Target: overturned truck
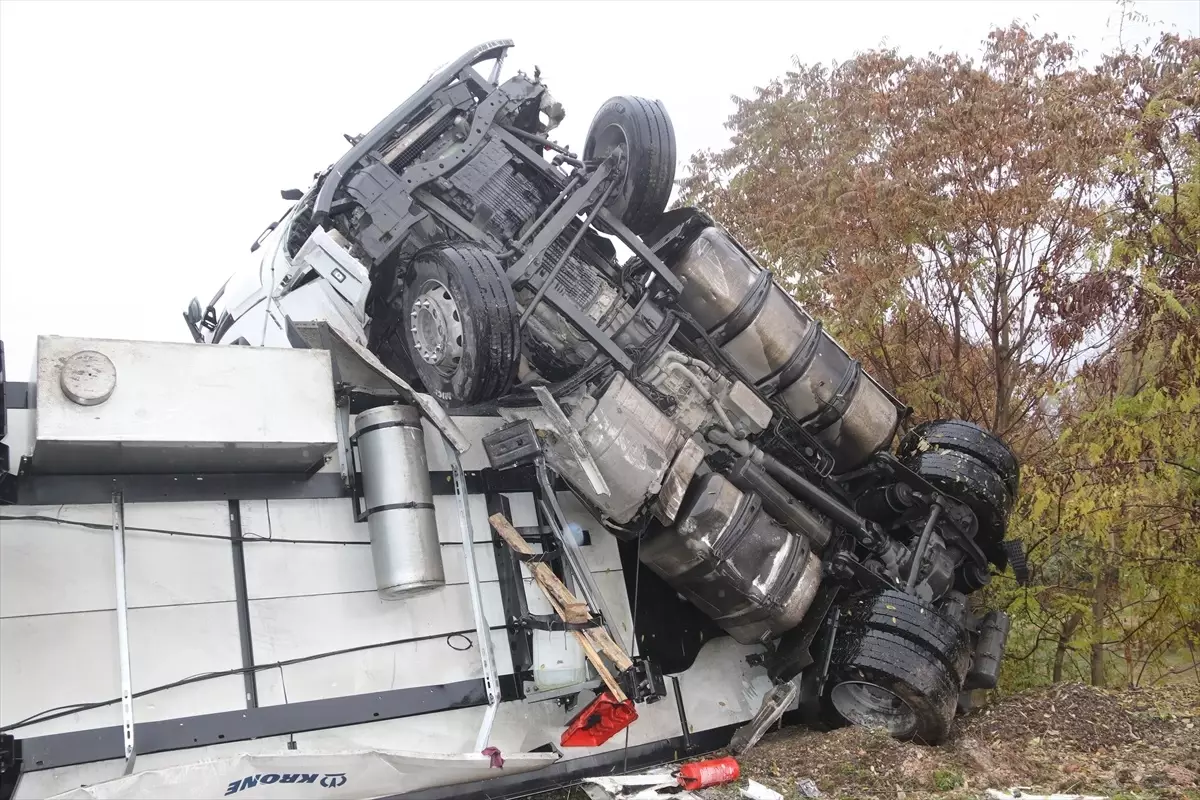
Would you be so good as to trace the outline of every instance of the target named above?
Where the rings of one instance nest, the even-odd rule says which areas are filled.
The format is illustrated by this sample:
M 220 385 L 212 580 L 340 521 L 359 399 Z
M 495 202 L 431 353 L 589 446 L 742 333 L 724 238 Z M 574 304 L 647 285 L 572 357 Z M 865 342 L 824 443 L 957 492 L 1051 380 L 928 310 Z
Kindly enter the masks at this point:
M 909 409 L 870 376 L 720 223 L 696 208 L 667 209 L 677 163 L 673 127 L 662 103 L 615 97 L 596 113 L 579 154 L 548 138 L 565 114 L 537 73 L 501 79 L 509 40 L 481 45 L 444 67 L 303 190 L 282 193 L 293 205 L 253 243 L 254 263 L 233 275 L 206 306 L 194 299 L 183 315 L 194 344 L 40 337 L 33 381 L 6 383 L 0 342 L 0 563 L 5 571 L 0 609 L 0 799 L 34 797 L 504 797 L 725 747 L 741 752 L 783 715 L 814 726 L 865 725 L 926 744 L 943 740 L 972 690 L 996 686 L 1009 619 L 968 599 L 1002 569 L 1026 579 L 1023 550 L 1005 537 L 1020 470 L 1007 444 L 969 422 L 942 419 L 908 426 Z
M 762 660 L 775 683 L 798 685 L 800 715 L 813 723 L 880 725 L 896 736 L 935 743 L 947 735 L 961 692 L 995 686 L 1009 624 L 1003 612 L 973 609 L 967 596 L 988 583 L 992 568 L 1025 571 L 1020 546 L 1004 537 L 1018 485 L 1018 463 L 1003 441 L 967 421 L 937 420 L 904 430 L 908 411 L 773 280 L 771 272 L 714 220 L 696 208 L 666 210 L 674 180 L 676 149 L 671 121 L 662 103 L 635 97 L 613 97 L 596 112 L 580 154 L 547 138 L 565 114 L 537 73 L 499 80 L 509 41 L 481 45 L 448 65 L 364 136 L 347 137 L 352 147 L 307 190 L 283 193 L 296 204 L 254 244 L 264 255 L 247 293 L 233 290 L 236 278 L 203 311 L 195 301 L 185 316 L 198 342 L 284 346 L 295 343 L 294 321 L 320 318 L 366 346 L 392 372 L 441 401 L 453 415 L 496 415 L 509 422 L 483 442 L 495 469 L 537 462 L 561 478 L 639 565 L 627 574 L 641 655 L 667 671 L 685 668 L 697 641 L 721 635 L 766 648 Z

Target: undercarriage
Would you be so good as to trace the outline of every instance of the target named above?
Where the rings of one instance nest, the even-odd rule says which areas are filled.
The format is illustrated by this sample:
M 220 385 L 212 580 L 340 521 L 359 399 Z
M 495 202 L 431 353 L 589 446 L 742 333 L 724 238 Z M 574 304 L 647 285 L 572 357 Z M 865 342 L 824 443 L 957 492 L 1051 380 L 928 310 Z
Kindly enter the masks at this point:
M 701 209 L 668 209 L 677 158 L 673 126 L 662 103 L 635 97 L 613 97 L 597 111 L 580 154 L 547 138 L 565 114 L 537 73 L 499 80 L 509 41 L 479 46 L 445 67 L 323 172 L 309 191 L 284 193 L 297 203 L 266 236 L 262 270 L 273 276 L 262 307 L 279 306 L 276 325 L 293 343 L 304 312 L 289 310 L 288 299 L 321 282 L 340 306 L 324 320 L 350 332 L 391 372 L 439 401 L 451 416 L 498 416 L 508 423 L 482 441 L 493 469 L 535 468 L 546 483 L 560 478 L 620 544 L 641 655 L 664 672 L 687 669 L 703 642 L 720 636 L 764 647 L 763 663 L 806 722 L 883 727 L 896 737 L 935 743 L 946 736 L 962 693 L 995 687 L 1009 625 L 1004 612 L 973 607 L 970 596 L 1009 565 L 1023 579 L 1024 555 L 1005 535 L 1019 480 L 1018 461 L 1004 442 L 969 421 L 937 420 L 910 427 L 910 411 L 803 310 L 756 257 Z M 203 313 L 196 302 L 185 316 L 198 342 L 267 344 L 267 320 L 241 325 L 239 308 L 218 315 L 216 298 Z M 553 507 L 548 514 L 560 538 L 571 522 Z M 581 586 L 598 620 L 605 617 L 602 598 Z

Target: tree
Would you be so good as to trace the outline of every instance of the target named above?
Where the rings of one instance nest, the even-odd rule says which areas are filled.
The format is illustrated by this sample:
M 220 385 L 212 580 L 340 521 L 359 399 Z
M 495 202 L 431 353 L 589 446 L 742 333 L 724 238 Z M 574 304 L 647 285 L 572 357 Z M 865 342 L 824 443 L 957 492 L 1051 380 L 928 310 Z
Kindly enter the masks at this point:
M 894 50 L 867 52 L 831 69 L 803 64 L 744 99 L 735 97 L 729 149 L 692 156 L 679 203 L 704 207 L 725 223 L 922 417 L 960 417 L 985 424 L 1015 445 L 1023 456 L 1022 493 L 1011 525 L 1026 543 L 1037 572 L 1030 588 L 999 580 L 990 591 L 1014 616 L 1006 683 L 1016 685 L 1080 675 L 1102 685 L 1117 667 L 1131 685 L 1167 675 L 1163 654 L 1187 652 L 1194 658 L 1200 640 L 1200 455 L 1200 41 L 1165 36 L 1147 53 L 1121 48 L 1092 70 L 1081 66 L 1068 43 L 1015 26 L 992 32 L 979 62 L 957 55 L 904 57 Z
M 1052 455 L 1028 482 L 1030 533 L 1047 543 L 1038 602 L 1020 605 L 1029 624 L 1056 617 L 1063 621 L 1052 675 L 1058 681 L 1067 652 L 1087 648 L 1090 680 L 1095 684 L 1107 683 L 1111 649 L 1120 646 L 1128 683 L 1138 685 L 1147 675 L 1154 680 L 1164 653 L 1187 649 L 1199 681 L 1194 648 L 1200 637 L 1200 613 L 1192 590 L 1200 581 L 1200 312 L 1200 43 L 1165 35 L 1147 55 L 1124 51 L 1106 59 L 1100 70 L 1125 87 L 1115 112 L 1128 123 L 1127 141 L 1112 175 L 1122 201 L 1113 211 L 1113 228 L 1119 232 L 1111 252 L 1111 271 L 1130 276 L 1130 324 L 1120 331 L 1106 356 L 1084 367 L 1063 397 L 1067 423 Z
M 878 376 L 914 405 L 920 416 L 955 416 L 983 423 L 1023 448 L 1042 427 L 1043 401 L 1072 364 L 1104 338 L 1100 316 L 1115 322 L 1120 284 L 1094 268 L 1108 239 L 1107 212 L 1114 198 L 1106 169 L 1123 146 L 1122 126 L 1110 113 L 1122 89 L 1116 80 L 1078 67 L 1072 47 L 1052 36 L 1038 38 L 1016 25 L 992 32 L 980 63 L 958 55 L 903 57 L 893 50 L 864 53 L 834 69 L 801 65 L 747 99 L 735 98 L 731 146 L 721 153 L 697 153 L 682 184 L 681 203 L 706 206 L 771 264 L 802 300 L 824 314 Z

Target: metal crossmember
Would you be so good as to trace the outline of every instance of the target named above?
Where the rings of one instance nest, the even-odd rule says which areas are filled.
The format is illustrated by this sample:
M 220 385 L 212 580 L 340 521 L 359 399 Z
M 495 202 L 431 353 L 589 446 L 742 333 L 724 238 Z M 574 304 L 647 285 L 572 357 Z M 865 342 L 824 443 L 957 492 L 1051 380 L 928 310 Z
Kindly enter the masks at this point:
M 114 550 L 116 590 L 116 608 L 121 679 L 121 700 L 125 758 L 124 775 L 132 774 L 136 757 L 128 621 L 128 609 L 126 583 L 125 532 L 123 497 L 121 492 L 112 494 L 112 526 Z

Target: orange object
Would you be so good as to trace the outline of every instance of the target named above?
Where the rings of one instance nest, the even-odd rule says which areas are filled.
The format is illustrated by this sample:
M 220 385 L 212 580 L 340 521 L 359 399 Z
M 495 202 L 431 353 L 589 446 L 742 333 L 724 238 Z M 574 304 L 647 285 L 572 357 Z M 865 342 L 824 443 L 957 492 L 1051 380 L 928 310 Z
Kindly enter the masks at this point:
M 732 757 L 723 758 L 684 764 L 679 770 L 677 778 L 679 785 L 688 790 L 694 790 L 735 781 L 739 778 L 740 770 L 738 762 Z
M 625 728 L 638 718 L 633 701 L 627 699 L 623 702 L 617 702 L 611 692 L 605 691 L 599 695 L 570 721 L 560 740 L 561 747 L 588 747 L 600 745 Z

